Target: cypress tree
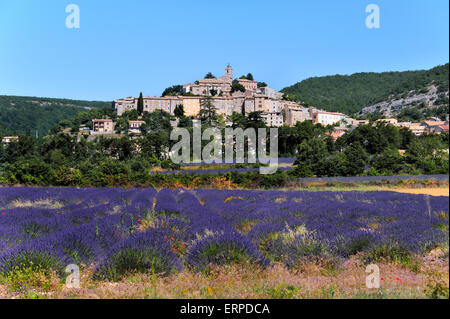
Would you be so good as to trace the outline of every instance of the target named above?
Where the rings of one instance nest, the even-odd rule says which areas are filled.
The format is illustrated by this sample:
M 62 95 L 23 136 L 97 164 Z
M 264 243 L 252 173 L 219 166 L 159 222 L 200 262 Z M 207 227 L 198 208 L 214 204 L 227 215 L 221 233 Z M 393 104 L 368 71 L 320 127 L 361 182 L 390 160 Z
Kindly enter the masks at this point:
M 141 91 L 138 99 L 137 110 L 139 114 L 140 115 L 144 114 L 143 113 L 144 108 L 143 97 L 142 93 Z

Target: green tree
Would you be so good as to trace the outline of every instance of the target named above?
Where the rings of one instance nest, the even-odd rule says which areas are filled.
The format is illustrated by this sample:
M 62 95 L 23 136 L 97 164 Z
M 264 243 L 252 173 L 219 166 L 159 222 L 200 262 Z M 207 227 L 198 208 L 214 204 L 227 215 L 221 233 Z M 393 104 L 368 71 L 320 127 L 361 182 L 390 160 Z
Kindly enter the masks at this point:
M 310 138 L 312 139 L 305 140 L 299 145 L 297 158 L 294 164 L 296 165 L 296 174 L 301 177 L 308 177 L 313 175 L 317 173 L 318 164 L 326 158 L 328 154 L 326 144 L 322 139 L 318 138 Z
M 164 90 L 162 94 L 162 97 L 167 96 L 173 96 L 182 95 L 183 93 L 183 86 L 181 85 L 175 85 L 170 87 L 169 87 Z
M 267 83 L 263 82 L 258 82 L 257 85 L 258 88 L 267 87 L 268 86 Z
M 346 174 L 344 175 L 350 176 L 354 176 L 361 175 L 365 170 L 369 160 L 369 156 L 368 155 L 363 148 L 357 141 L 344 150 L 344 152 L 347 161 L 346 166 Z
M 247 116 L 246 127 L 249 127 L 257 129 L 258 128 L 262 128 L 266 127 L 266 125 L 262 117 L 262 112 L 260 111 L 256 111 L 254 112 L 250 112 Z
M 201 109 L 199 113 L 199 116 L 203 125 L 203 123 L 209 126 L 212 126 L 217 123 L 218 118 L 215 107 L 213 104 L 212 99 L 213 98 L 209 97 L 209 96 L 201 100 Z
M 174 115 L 179 118 L 182 118 L 184 115 L 184 109 L 183 105 L 176 105 L 175 109 L 174 110 Z
M 139 115 L 142 115 L 144 110 L 144 105 L 142 92 L 140 92 L 140 93 L 137 104 L 137 110 Z
M 232 128 L 234 129 L 239 127 L 244 129 L 246 127 L 247 121 L 246 117 L 242 114 L 237 112 L 233 112 L 230 117 L 230 120 L 232 124 Z
M 400 154 L 398 150 L 394 148 L 388 148 L 380 154 L 375 156 L 372 161 L 372 165 L 375 169 L 383 174 L 389 174 L 387 175 L 398 174 L 402 170 L 405 165 L 405 160 Z
M 231 89 L 231 93 L 233 93 L 239 91 L 244 92 L 246 91 L 245 87 L 241 84 L 237 83 L 233 83 Z

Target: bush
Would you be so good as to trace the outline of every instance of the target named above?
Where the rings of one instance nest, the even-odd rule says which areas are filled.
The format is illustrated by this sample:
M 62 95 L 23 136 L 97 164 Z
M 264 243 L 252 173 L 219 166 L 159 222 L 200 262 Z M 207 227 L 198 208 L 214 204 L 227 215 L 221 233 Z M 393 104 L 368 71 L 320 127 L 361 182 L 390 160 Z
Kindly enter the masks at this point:
M 164 234 L 160 232 L 152 230 L 147 231 L 130 236 L 129 238 L 113 247 L 103 262 L 97 268 L 94 274 L 94 279 L 105 279 L 117 281 L 125 275 L 131 272 L 158 274 L 162 274 L 167 275 L 173 272 L 181 269 L 181 262 L 173 251 L 168 241 L 164 239 Z
M 193 270 L 200 271 L 208 271 L 211 265 L 224 265 L 248 263 L 258 264 L 264 267 L 269 266 L 269 261 L 260 254 L 249 239 L 237 233 L 232 234 L 221 234 L 207 237 L 195 243 L 187 253 L 186 258 L 186 262 Z
M 0 273 L 6 276 L 8 276 L 15 272 L 22 271 L 31 271 L 48 273 L 52 270 L 57 271 L 61 273 L 62 269 L 62 265 L 59 260 L 59 257 L 54 253 L 50 247 L 33 247 L 27 244 L 27 247 L 21 247 L 5 252 L 0 258 Z
M 381 243 L 372 245 L 368 250 L 365 256 L 366 262 L 370 263 L 378 261 L 383 260 L 390 262 L 398 263 L 404 265 L 411 265 L 413 261 L 412 255 L 410 251 L 401 245 L 397 243 Z
M 274 242 L 275 245 L 281 245 L 285 246 L 280 248 L 281 255 L 287 267 L 291 268 L 294 267 L 298 267 L 303 261 L 318 261 L 322 259 L 326 259 L 331 256 L 329 248 L 327 243 L 319 238 L 315 233 L 306 232 L 288 241 L 286 241 L 284 237 L 281 241 Z

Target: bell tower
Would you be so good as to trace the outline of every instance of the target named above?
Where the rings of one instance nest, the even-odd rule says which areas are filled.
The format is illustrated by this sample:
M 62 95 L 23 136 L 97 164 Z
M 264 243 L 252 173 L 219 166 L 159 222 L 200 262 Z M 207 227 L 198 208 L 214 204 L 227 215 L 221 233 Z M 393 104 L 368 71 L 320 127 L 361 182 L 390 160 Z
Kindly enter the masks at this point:
M 230 65 L 229 63 L 225 69 L 225 75 L 224 77 L 231 82 L 233 81 L 233 69 Z

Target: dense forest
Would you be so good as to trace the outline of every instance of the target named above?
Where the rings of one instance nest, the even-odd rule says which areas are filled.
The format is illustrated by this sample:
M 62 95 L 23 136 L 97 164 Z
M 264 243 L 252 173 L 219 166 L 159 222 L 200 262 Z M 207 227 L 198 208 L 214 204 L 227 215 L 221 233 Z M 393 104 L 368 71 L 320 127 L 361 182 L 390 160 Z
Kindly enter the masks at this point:
M 438 66 L 429 70 L 394 72 L 372 73 L 358 73 L 350 75 L 339 75 L 309 78 L 294 85 L 283 89 L 282 92 L 292 99 L 305 102 L 306 104 L 330 111 L 342 112 L 351 115 L 359 112 L 363 107 L 390 99 L 406 96 L 411 91 L 422 92 L 426 92 L 428 86 L 434 84 L 438 89 L 438 93 L 449 91 L 449 63 L 442 66 Z
M 8 96 L 0 96 L 0 131 L 3 136 L 5 132 L 1 130 L 7 130 L 12 134 L 18 134 L 30 132 L 34 135 L 37 131 L 40 136 L 47 134 L 50 129 L 61 121 L 67 119 L 73 118 L 78 112 L 88 110 L 94 108 L 111 107 L 111 102 L 84 101 L 76 100 L 30 97 Z

